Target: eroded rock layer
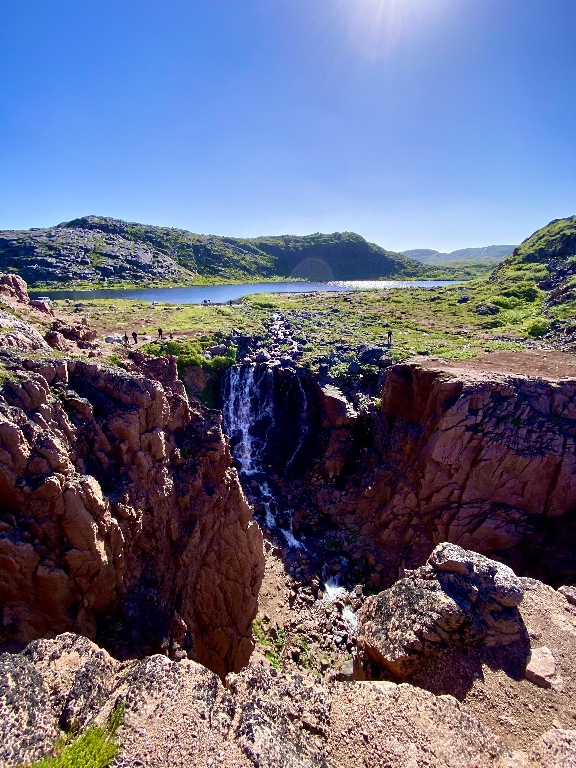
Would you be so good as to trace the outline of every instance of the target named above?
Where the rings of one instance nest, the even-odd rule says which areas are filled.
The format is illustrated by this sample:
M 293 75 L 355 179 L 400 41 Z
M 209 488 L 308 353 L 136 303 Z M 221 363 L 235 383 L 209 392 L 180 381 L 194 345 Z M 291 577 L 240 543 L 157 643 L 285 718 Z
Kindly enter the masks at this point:
M 77 359 L 39 360 L 18 358 L 10 352 L 1 352 L 6 379 L 0 394 L 0 644 L 16 649 L 35 639 L 71 630 L 99 640 L 120 658 L 160 651 L 177 658 L 188 655 L 221 675 L 244 666 L 252 650 L 251 630 L 263 568 L 262 539 L 240 487 L 221 429 L 219 417 L 189 402 L 172 358 L 153 361 L 142 356 L 136 362 L 138 374 Z

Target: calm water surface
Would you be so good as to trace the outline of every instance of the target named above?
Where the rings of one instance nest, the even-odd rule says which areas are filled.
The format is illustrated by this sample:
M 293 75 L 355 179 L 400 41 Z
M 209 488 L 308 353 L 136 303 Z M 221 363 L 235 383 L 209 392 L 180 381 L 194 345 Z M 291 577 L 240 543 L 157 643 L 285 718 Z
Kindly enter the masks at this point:
M 243 284 L 141 289 L 107 289 L 88 291 L 70 290 L 30 291 L 30 296 L 48 295 L 52 300 L 67 299 L 78 301 L 93 299 L 126 299 L 175 304 L 227 303 L 251 294 L 296 292 L 305 293 L 324 291 L 338 292 L 373 289 L 377 290 L 422 287 L 439 287 L 453 284 L 461 281 L 336 281 L 332 282 L 288 282 Z

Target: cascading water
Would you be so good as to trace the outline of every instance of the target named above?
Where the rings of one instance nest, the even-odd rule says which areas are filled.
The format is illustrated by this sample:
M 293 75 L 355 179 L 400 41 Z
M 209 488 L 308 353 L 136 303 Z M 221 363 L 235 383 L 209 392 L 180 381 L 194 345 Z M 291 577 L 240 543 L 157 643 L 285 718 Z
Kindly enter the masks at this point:
M 281 507 L 268 469 L 271 459 L 276 465 L 275 470 L 286 472 L 293 466 L 305 444 L 309 429 L 307 419 L 308 402 L 305 388 L 296 372 L 284 372 L 276 380 L 274 367 L 265 365 L 245 365 L 229 368 L 224 381 L 223 429 L 231 440 L 233 454 L 239 466 L 239 476 L 247 496 L 254 505 L 260 524 L 274 536 L 280 535 L 291 550 L 311 551 L 294 534 L 292 523 L 293 510 Z M 331 603 L 338 601 L 347 602 L 351 594 L 329 570 L 325 563 L 322 570 L 324 600 Z M 342 618 L 352 633 L 356 628 L 356 615 L 349 604 L 342 608 Z M 286 432 L 297 421 L 297 434 L 292 429 L 292 442 L 288 444 Z M 348 561 L 341 557 L 341 566 L 345 572 Z M 278 456 L 284 448 L 283 460 Z
M 295 537 L 292 527 L 292 510 L 288 509 L 280 514 L 270 478 L 266 470 L 265 459 L 269 436 L 275 425 L 274 372 L 271 367 L 247 365 L 234 367 L 228 370 L 224 383 L 223 429 L 231 440 L 234 457 L 240 466 L 239 475 L 247 496 L 264 513 L 262 522 L 271 532 L 280 531 L 289 547 L 306 549 L 304 544 Z M 303 387 L 297 376 L 293 376 L 299 387 L 301 406 L 306 406 L 306 399 Z M 287 465 L 292 463 L 303 444 L 304 436 L 300 435 L 298 443 Z M 288 526 L 283 527 L 277 522 L 280 515 L 288 521 Z

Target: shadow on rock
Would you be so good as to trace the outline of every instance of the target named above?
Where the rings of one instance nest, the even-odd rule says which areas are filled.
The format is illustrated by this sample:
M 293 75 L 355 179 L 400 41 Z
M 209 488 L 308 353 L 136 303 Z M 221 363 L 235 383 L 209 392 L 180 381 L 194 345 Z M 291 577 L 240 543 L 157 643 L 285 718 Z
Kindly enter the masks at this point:
M 448 543 L 442 543 L 435 548 L 425 565 L 409 572 L 389 589 L 367 600 L 359 615 L 356 677 L 360 679 L 390 679 L 410 682 L 438 694 L 450 694 L 462 699 L 473 685 L 475 679 L 481 678 L 483 665 L 502 670 L 513 679 L 522 679 L 530 653 L 529 638 L 518 608 L 523 598 L 523 583 L 508 566 Z

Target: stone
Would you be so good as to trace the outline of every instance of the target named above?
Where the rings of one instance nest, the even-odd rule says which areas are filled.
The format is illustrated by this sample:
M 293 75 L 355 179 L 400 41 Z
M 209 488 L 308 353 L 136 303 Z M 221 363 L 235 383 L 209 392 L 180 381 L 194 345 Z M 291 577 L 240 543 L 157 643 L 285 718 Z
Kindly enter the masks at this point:
M 561 586 L 558 590 L 566 599 L 571 605 L 576 605 L 576 587 L 572 586 Z
M 424 566 L 409 572 L 390 588 L 366 600 L 358 615 L 357 641 L 360 655 L 402 680 L 409 680 L 426 662 L 428 657 L 440 655 L 452 647 L 480 643 L 490 646 L 508 645 L 522 636 L 522 621 L 517 608 L 523 597 L 523 583 L 507 566 L 449 543 L 437 545 Z
M 254 661 L 239 674 L 229 674 L 224 687 L 218 676 L 187 658 L 177 663 L 159 655 L 119 663 L 87 639 L 69 634 L 38 642 L 19 655 L 6 654 L 0 658 L 0 681 L 4 671 L 19 682 L 18 689 L 7 692 L 0 682 L 0 756 L 7 768 L 32 762 L 46 754 L 59 734 L 58 723 L 67 724 L 72 716 L 85 728 L 88 724 L 103 723 L 119 701 L 125 708 L 118 734 L 121 750 L 116 763 L 132 766 L 265 766 L 269 768 L 348 768 L 352 765 L 385 765 L 396 768 L 414 765 L 457 766 L 495 766 L 510 753 L 506 745 L 451 696 L 438 697 L 412 686 L 383 683 L 353 684 L 331 680 L 324 682 L 298 674 L 282 673 Z M 541 746 L 544 750 L 561 744 L 554 735 Z M 567 745 L 568 733 L 562 732 L 562 745 Z
M 257 610 L 257 596 L 264 568 L 262 536 L 244 496 L 221 429 L 206 421 L 203 407 L 189 402 L 183 383 L 178 379 L 175 358 L 150 358 L 140 353 L 134 359 L 138 374 L 80 359 L 33 360 L 0 350 L 7 377 L 0 391 L 0 488 L 10 507 L 10 520 L 0 534 L 0 643 L 17 648 L 48 634 L 75 631 L 94 639 L 98 632 L 106 638 L 107 646 L 120 658 L 148 653 L 187 654 L 222 675 L 243 668 L 252 652 L 251 622 Z M 26 370 L 26 378 L 10 377 L 10 371 Z
M 486 302 L 482 302 L 476 305 L 476 313 L 480 315 L 497 315 L 500 311 L 500 307 L 494 304 Z
M 552 688 L 553 680 L 556 674 L 556 663 L 553 655 L 550 649 L 543 645 L 542 647 L 531 650 L 530 658 L 526 667 L 525 676 L 527 680 L 540 687 L 545 688 Z
M 113 333 L 108 335 L 107 335 L 104 340 L 106 343 L 115 344 L 124 344 L 124 338 L 121 334 L 117 333 Z

